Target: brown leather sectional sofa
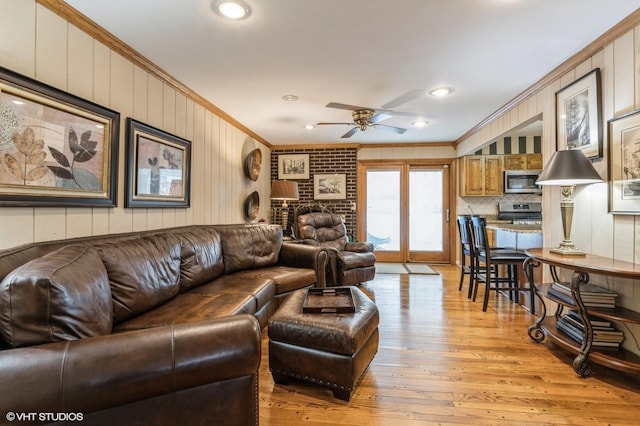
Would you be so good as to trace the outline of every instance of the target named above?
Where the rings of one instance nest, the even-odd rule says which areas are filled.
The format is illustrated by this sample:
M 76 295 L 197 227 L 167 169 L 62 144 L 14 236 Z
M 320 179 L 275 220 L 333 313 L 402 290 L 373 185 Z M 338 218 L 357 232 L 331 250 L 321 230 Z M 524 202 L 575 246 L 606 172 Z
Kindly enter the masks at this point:
M 283 244 L 281 228 L 273 224 L 196 226 L 36 243 L 0 252 L 0 423 L 10 419 L 12 413 L 35 422 L 82 419 L 84 424 L 258 424 L 258 372 L 261 356 L 260 332 L 281 301 L 293 290 L 313 286 L 325 286 L 326 250 L 301 244 Z

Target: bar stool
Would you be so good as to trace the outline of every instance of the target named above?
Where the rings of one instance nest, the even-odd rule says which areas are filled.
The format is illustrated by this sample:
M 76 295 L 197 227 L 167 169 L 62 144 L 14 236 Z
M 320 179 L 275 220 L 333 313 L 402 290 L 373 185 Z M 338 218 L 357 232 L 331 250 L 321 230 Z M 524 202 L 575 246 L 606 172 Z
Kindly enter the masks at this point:
M 509 293 L 510 300 L 517 302 L 519 291 L 531 291 L 531 288 L 519 288 L 518 265 L 522 265 L 527 255 L 514 249 L 492 249 L 489 244 L 486 229 L 486 222 L 485 218 L 477 217 L 473 216 L 471 221 L 476 273 L 474 279 L 474 286 L 472 300 L 475 301 L 477 295 L 478 285 L 481 282 L 485 284 L 485 291 L 483 305 L 483 311 L 487 311 L 490 291 L 505 291 Z M 498 266 L 506 266 L 507 277 L 500 276 Z
M 473 289 L 475 273 L 476 273 L 475 264 L 474 250 L 471 233 L 471 216 L 467 215 L 459 215 L 457 219 L 461 248 L 461 272 L 459 284 L 459 291 L 462 291 L 465 276 L 469 275 L 469 285 L 467 298 L 471 298 Z M 466 264 L 467 257 L 469 261 L 469 265 Z

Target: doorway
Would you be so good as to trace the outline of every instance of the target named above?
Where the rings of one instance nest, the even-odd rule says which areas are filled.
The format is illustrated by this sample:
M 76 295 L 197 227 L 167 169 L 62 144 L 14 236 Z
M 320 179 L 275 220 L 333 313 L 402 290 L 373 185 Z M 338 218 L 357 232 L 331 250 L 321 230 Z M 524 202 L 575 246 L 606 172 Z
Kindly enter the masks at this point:
M 451 160 L 434 160 L 408 161 L 363 161 L 359 163 L 358 194 L 358 205 L 363 207 L 358 209 L 358 240 L 371 242 L 374 246 L 377 260 L 385 262 L 450 262 L 450 204 L 452 197 L 451 190 Z

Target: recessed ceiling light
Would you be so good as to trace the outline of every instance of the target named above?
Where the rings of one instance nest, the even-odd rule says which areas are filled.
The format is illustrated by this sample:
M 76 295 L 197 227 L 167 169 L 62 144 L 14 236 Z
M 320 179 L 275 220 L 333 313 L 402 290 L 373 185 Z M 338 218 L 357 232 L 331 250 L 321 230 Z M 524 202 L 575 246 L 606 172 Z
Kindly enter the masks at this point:
M 414 126 L 417 127 L 425 127 L 428 123 L 428 121 L 420 120 L 410 123 Z
M 225 18 L 233 20 L 239 20 L 247 18 L 250 14 L 251 10 L 248 4 L 241 0 L 219 0 L 215 3 L 215 7 L 214 9 L 217 14 Z
M 281 98 L 285 101 L 290 102 L 294 102 L 300 99 L 299 98 L 297 95 L 285 95 Z
M 430 95 L 438 97 L 442 97 L 450 94 L 454 91 L 450 88 L 444 87 L 440 87 L 429 91 Z
M 308 124 L 304 126 L 305 129 L 310 130 L 315 128 L 315 126 L 311 124 Z

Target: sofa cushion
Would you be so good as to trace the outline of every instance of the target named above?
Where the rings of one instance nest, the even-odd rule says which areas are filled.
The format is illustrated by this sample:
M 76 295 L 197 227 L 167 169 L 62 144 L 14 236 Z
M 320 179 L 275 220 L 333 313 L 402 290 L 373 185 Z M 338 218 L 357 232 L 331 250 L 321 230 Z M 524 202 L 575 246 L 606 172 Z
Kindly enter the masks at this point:
M 182 292 L 206 282 L 213 280 L 224 273 L 224 267 L 220 235 L 214 229 L 205 228 L 186 232 L 178 234 L 182 242 L 181 247 L 180 290 Z
M 180 240 L 176 235 L 164 233 L 136 239 L 98 245 L 96 247 L 108 273 L 113 301 L 113 312 L 115 324 L 119 322 L 146 311 L 165 302 L 175 296 L 179 290 L 180 266 Z
M 261 309 L 275 297 L 276 290 L 276 286 L 273 281 L 269 277 L 260 275 L 259 272 L 265 269 L 260 270 L 242 271 L 232 274 L 222 276 L 210 282 L 189 290 L 189 294 L 248 294 L 253 296 L 256 301 L 256 311 Z
M 260 225 L 256 226 L 248 225 L 236 225 L 232 226 L 217 226 L 216 229 L 219 233 L 221 237 L 222 247 L 226 274 L 232 273 L 237 271 L 262 268 L 276 264 L 279 256 L 280 250 L 282 246 L 282 230 L 280 226 L 274 225 Z
M 198 322 L 228 316 L 243 314 L 254 314 L 256 310 L 256 301 L 250 294 L 193 294 L 189 292 L 180 294 L 163 305 L 121 323 L 114 325 L 114 331 L 127 331 L 171 325 Z
M 77 245 L 70 245 L 27 262 L 8 274 L 0 284 L 0 332 L 7 343 L 12 347 L 18 347 L 109 334 L 112 328 L 112 317 L 111 294 L 107 272 L 100 258 L 93 248 Z
M 299 268 L 281 265 L 270 266 L 259 270 L 252 270 L 244 271 L 233 274 L 237 279 L 253 280 L 261 278 L 269 278 L 275 285 L 275 295 L 285 294 L 291 291 L 311 286 L 316 283 L 316 275 L 315 270 L 306 268 Z

